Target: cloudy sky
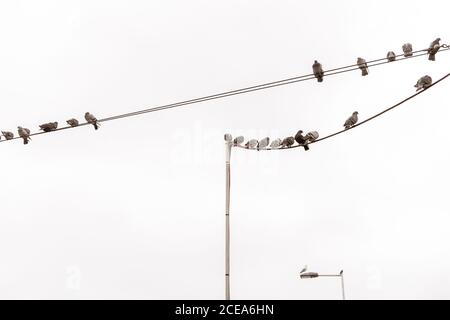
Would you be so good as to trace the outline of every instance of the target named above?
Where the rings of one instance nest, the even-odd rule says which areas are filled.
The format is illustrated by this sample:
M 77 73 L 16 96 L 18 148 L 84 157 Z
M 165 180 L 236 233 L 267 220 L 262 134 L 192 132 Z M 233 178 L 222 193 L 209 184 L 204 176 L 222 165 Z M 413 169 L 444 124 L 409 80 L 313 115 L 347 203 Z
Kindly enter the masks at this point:
M 344 121 L 356 109 L 362 120 L 414 93 L 415 81 L 426 73 L 436 80 L 450 71 L 450 53 L 442 52 L 433 63 L 422 57 L 372 68 L 364 79 L 358 71 L 325 78 L 324 83 L 310 81 L 106 123 L 97 132 L 90 126 L 37 136 L 26 147 L 18 140 L 0 144 L 1 163 L 0 224 L 0 298 L 77 299 L 222 299 L 224 295 L 224 132 L 252 138 L 292 136 L 298 129 L 319 131 L 322 136 L 341 129 Z M 384 57 L 389 50 L 400 53 L 402 44 L 410 41 L 415 49 L 425 49 L 437 36 L 450 43 L 449 1 L 345 1 L 180 1 L 56 1 L 0 1 L 0 129 L 16 132 L 18 124 L 36 132 L 40 123 L 79 118 L 88 110 L 99 118 L 308 73 L 315 58 L 327 69 L 355 63 L 360 55 L 368 60 Z M 301 148 L 278 152 L 250 152 L 240 149 L 232 150 L 232 227 L 231 297 L 235 299 L 340 299 L 339 279 L 298 280 L 298 272 L 306 263 L 311 271 L 335 273 L 344 268 L 346 292 L 348 299 L 450 299 L 450 204 L 448 196 L 450 184 L 449 79 L 409 102 L 362 127 L 314 145 L 306 154 Z

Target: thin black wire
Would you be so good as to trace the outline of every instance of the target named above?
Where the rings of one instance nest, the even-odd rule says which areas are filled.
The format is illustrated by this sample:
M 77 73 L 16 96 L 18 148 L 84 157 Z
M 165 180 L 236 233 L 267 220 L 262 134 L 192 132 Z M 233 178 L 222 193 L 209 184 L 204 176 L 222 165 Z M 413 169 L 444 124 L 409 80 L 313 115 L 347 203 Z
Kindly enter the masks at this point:
M 316 79 L 315 74 L 309 74 L 267 83 L 244 88 L 238 89 L 216 94 L 160 106 L 141 110 L 100 119 L 97 121 L 100 123 L 138 115 L 169 109 L 178 107 L 227 97 L 247 93 L 271 88 L 309 80 Z M 405 57 L 402 55 L 396 55 L 396 60 L 392 61 L 387 61 L 387 58 L 382 58 L 373 60 L 366 62 L 369 68 L 375 66 L 423 56 L 428 54 L 428 49 L 424 49 L 412 52 L 413 56 Z M 324 77 L 352 71 L 359 70 L 358 64 L 345 66 L 324 71 Z M 66 126 L 47 132 L 37 132 L 29 135 L 31 136 L 29 137 L 44 134 L 74 128 L 76 127 Z M 450 50 L 450 47 L 445 44 L 443 44 L 438 52 Z M 12 140 L 21 139 L 20 137 L 15 137 L 9 140 L 0 140 L 0 142 L 4 142 Z M 80 123 L 77 127 L 89 125 L 89 123 Z M 422 52 L 421 54 L 413 55 L 418 52 Z M 401 57 L 398 60 L 397 57 Z
M 391 110 L 412 99 L 426 91 L 437 84 L 445 79 L 450 76 L 450 72 L 435 82 L 425 89 L 417 92 L 414 94 L 408 97 L 388 108 L 368 118 L 363 121 L 356 124 L 348 129 L 344 129 L 334 133 L 328 135 L 324 137 L 311 142 L 308 145 L 322 141 L 338 135 L 348 131 L 364 124 L 374 119 Z M 248 150 L 262 151 L 283 150 L 288 150 L 300 147 L 304 147 L 304 144 L 298 144 L 291 147 L 277 148 L 272 148 L 258 149 L 254 148 L 250 149 L 244 146 L 240 145 L 234 145 L 232 146 Z
M 313 73 L 306 75 L 295 77 L 277 81 L 249 87 L 203 97 L 166 105 L 142 110 L 106 118 L 99 120 L 101 122 L 109 121 L 132 116 L 173 108 L 216 99 L 252 92 L 276 87 L 309 80 L 316 79 Z M 324 77 L 356 70 L 360 70 L 358 64 L 356 64 L 324 71 Z M 384 64 L 422 56 L 429 54 L 426 52 L 409 57 L 402 57 L 393 61 L 386 61 L 386 58 L 377 59 L 367 62 L 369 68 L 375 66 Z M 427 49 L 415 51 L 414 53 L 427 51 Z M 444 48 L 439 51 L 445 51 L 450 50 L 450 48 Z M 373 64 L 373 62 L 377 62 L 382 60 L 383 62 Z M 404 55 L 397 55 L 396 58 L 402 56 Z M 343 70 L 342 71 L 332 72 L 337 70 Z M 356 68 L 348 69 L 352 67 Z

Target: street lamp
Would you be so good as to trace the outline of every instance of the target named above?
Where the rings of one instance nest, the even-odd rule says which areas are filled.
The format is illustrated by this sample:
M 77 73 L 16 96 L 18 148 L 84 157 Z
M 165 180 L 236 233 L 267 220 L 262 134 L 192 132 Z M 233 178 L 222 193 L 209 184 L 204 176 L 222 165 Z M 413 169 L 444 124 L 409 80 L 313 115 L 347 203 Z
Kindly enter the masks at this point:
M 254 139 L 249 139 L 243 146 L 242 144 L 245 140 L 244 136 L 239 136 L 233 139 L 232 135 L 228 133 L 224 135 L 225 145 L 225 162 L 226 166 L 225 174 L 226 178 L 225 216 L 225 226 L 226 224 L 225 233 L 225 299 L 230 301 L 230 200 L 231 178 L 231 168 L 230 164 L 231 152 L 233 147 L 251 150 L 270 150 L 287 149 L 292 147 L 305 146 L 301 144 L 294 146 L 295 141 L 293 137 L 289 137 L 283 140 L 277 139 L 271 142 L 269 136 L 260 140 Z M 305 142 L 309 144 L 309 141 Z
M 309 279 L 321 277 L 337 277 L 341 278 L 342 298 L 344 300 L 345 300 L 344 283 L 344 277 L 343 270 L 341 270 L 339 274 L 320 274 L 316 272 L 306 272 L 306 268 L 304 268 L 300 274 L 300 279 Z

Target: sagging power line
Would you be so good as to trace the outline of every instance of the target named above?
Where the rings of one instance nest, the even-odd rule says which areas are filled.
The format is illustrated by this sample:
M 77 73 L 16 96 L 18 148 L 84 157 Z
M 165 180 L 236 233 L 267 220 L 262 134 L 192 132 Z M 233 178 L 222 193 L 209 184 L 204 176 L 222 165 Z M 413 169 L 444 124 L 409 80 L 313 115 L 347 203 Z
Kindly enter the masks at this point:
M 304 136 L 302 135 L 303 131 L 299 130 L 295 137 L 291 136 L 283 139 L 276 138 L 269 146 L 270 138 L 266 137 L 261 140 L 255 139 L 251 139 L 244 145 L 241 144 L 246 140 L 242 136 L 236 137 L 233 141 L 231 146 L 249 150 L 263 151 L 280 150 L 287 150 L 302 147 L 306 150 L 309 150 L 308 145 L 322 141 L 338 135 L 348 131 L 366 123 L 397 107 L 421 94 L 450 76 L 450 73 L 449 73 L 433 83 L 423 85 L 422 90 L 421 90 L 384 110 L 358 123 L 358 112 L 354 112 L 352 116 L 344 123 L 344 129 L 320 138 L 316 130 L 308 133 Z M 425 76 L 419 79 L 418 84 L 425 80 L 429 76 Z M 259 144 L 263 141 L 263 147 Z M 295 144 L 296 141 L 299 144 Z

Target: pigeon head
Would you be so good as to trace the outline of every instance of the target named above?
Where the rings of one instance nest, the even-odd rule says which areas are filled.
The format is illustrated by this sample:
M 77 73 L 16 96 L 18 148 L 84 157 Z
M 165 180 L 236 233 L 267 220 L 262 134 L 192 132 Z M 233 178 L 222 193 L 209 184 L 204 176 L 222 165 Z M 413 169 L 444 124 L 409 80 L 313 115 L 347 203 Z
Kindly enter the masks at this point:
M 358 112 L 356 111 L 354 112 L 352 113 L 354 114 L 358 114 Z

